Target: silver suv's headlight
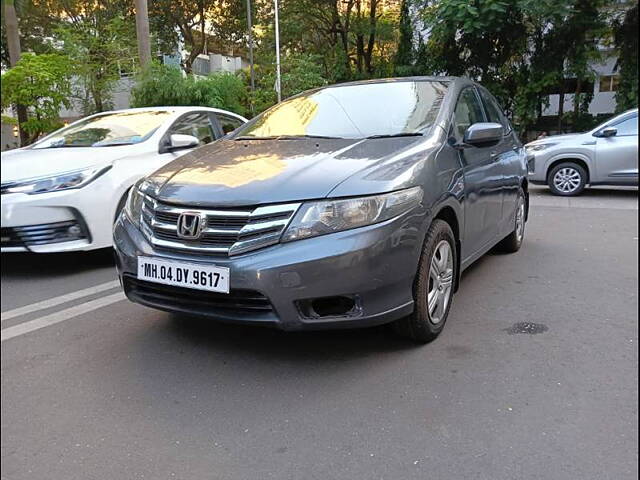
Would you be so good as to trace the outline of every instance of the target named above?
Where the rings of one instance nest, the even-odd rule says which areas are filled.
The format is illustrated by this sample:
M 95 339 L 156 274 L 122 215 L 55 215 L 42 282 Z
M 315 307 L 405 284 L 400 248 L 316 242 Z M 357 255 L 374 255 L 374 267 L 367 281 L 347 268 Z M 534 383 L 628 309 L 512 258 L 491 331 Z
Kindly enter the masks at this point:
M 423 194 L 420 186 L 385 194 L 354 198 L 309 202 L 302 205 L 285 232 L 282 238 L 284 242 L 302 239 L 360 227 L 385 221 L 409 211 L 421 202 Z
M 106 166 L 68 172 L 52 176 L 37 178 L 3 185 L 2 189 L 2 193 L 25 193 L 30 195 L 72 189 L 77 189 L 83 187 L 93 181 L 113 167 L 110 165 Z
M 133 224 L 139 227 L 141 219 L 142 211 L 142 206 L 144 198 L 144 194 L 139 190 L 138 186 L 141 182 L 138 182 L 130 189 L 126 203 L 124 209 L 125 214 Z
M 538 144 L 529 144 L 525 145 L 525 149 L 530 153 L 541 151 L 553 146 L 557 145 L 557 143 L 540 143 Z

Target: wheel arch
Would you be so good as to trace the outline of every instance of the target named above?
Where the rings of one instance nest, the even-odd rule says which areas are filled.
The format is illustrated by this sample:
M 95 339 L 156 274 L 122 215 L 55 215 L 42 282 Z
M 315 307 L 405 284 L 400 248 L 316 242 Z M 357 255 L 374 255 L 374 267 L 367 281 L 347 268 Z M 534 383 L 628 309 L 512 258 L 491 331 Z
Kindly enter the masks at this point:
M 562 163 L 574 163 L 579 165 L 584 168 L 587 174 L 586 184 L 590 183 L 592 173 L 591 168 L 588 161 L 584 158 L 580 156 L 566 156 L 568 157 L 554 158 L 548 165 L 545 177 L 545 180 L 548 184 L 550 174 L 553 169 L 558 165 Z

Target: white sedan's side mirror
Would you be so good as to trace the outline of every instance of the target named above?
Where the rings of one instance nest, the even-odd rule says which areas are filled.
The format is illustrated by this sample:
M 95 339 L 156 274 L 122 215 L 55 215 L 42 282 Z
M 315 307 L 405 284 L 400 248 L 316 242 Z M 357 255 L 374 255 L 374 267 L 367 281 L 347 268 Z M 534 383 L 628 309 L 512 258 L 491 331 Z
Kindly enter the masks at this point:
M 199 140 L 195 137 L 191 135 L 179 134 L 172 134 L 170 137 L 170 142 L 169 149 L 173 151 L 174 150 L 182 149 L 191 148 L 198 146 Z

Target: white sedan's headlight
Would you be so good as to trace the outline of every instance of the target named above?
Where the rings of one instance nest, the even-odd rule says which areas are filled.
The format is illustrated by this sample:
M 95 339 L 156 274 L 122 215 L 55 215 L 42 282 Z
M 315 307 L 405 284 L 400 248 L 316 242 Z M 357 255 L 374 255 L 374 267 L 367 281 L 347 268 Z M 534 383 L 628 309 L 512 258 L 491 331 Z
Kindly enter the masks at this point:
M 421 202 L 423 194 L 421 187 L 414 187 L 408 189 L 379 195 L 355 198 L 309 202 L 302 205 L 283 235 L 282 241 L 291 241 L 342 231 L 385 221 L 408 211 L 415 207 Z
M 540 143 L 538 144 L 531 144 L 525 145 L 525 149 L 529 152 L 536 152 L 544 150 L 557 144 L 558 143 Z
M 81 188 L 88 184 L 109 170 L 112 166 L 107 164 L 107 166 L 82 170 L 63 173 L 57 175 L 32 179 L 3 185 L 2 188 L 2 193 L 25 193 L 30 195 Z

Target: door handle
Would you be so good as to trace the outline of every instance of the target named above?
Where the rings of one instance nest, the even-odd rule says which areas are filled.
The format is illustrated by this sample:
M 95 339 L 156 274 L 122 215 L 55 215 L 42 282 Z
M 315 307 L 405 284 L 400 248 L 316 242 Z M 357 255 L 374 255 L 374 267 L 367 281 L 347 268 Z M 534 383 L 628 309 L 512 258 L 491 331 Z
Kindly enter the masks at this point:
M 496 159 L 497 155 L 498 157 L 498 152 L 494 151 L 493 151 L 491 152 L 490 153 L 490 157 L 492 160 Z

